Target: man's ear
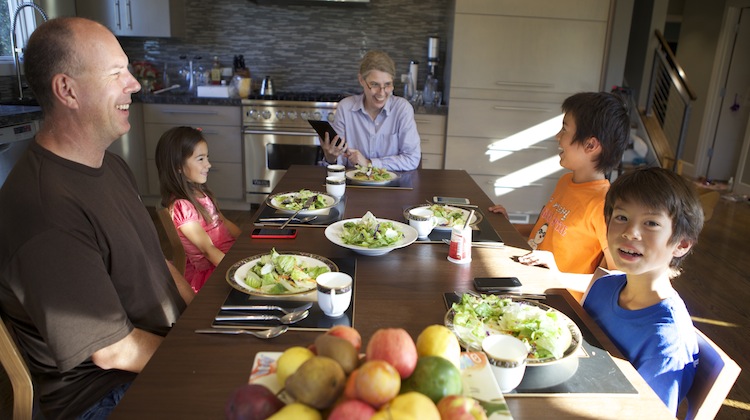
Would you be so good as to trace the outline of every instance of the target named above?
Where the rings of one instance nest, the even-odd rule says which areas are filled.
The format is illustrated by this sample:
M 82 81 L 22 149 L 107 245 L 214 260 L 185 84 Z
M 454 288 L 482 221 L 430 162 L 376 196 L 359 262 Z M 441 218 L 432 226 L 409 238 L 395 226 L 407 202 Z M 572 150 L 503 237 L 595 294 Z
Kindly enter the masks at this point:
M 66 107 L 76 109 L 78 108 L 77 85 L 75 81 L 69 76 L 63 73 L 59 73 L 52 77 L 51 85 L 54 98 Z
M 681 257 L 687 254 L 693 246 L 693 242 L 689 240 L 685 239 L 678 240 L 678 242 L 676 247 L 673 252 L 673 257 Z

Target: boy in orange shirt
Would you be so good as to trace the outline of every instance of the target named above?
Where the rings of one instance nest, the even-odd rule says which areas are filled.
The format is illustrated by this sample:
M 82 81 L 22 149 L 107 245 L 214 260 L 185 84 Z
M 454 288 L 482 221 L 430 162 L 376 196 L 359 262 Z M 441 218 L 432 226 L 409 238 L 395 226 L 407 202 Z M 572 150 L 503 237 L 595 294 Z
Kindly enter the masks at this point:
M 561 104 L 564 115 L 562 128 L 556 136 L 560 149 L 560 165 L 571 171 L 562 176 L 550 198 L 543 208 L 537 221 L 529 233 L 529 244 L 534 251 L 519 258 L 519 262 L 529 265 L 543 265 L 561 272 L 587 274 L 593 273 L 600 264 L 613 269 L 614 264 L 607 250 L 606 227 L 603 210 L 605 197 L 610 185 L 605 175 L 618 165 L 629 140 L 630 126 L 627 103 L 615 94 L 600 92 L 583 92 L 569 97 Z M 492 212 L 508 215 L 503 206 L 498 205 L 488 208 Z

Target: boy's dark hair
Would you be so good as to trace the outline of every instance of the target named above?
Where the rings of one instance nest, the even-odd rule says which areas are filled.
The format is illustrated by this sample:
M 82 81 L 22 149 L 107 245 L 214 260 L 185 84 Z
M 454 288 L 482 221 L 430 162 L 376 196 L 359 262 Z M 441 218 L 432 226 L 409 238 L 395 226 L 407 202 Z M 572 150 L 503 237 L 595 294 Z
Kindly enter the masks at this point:
M 162 134 L 156 148 L 155 159 L 159 178 L 161 199 L 161 205 L 166 208 L 170 207 L 175 200 L 180 199 L 188 200 L 198 211 L 209 225 L 212 221 L 211 216 L 207 209 L 195 198 L 197 192 L 201 192 L 210 198 L 218 209 L 213 194 L 205 184 L 201 185 L 190 182 L 182 173 L 182 168 L 185 162 L 193 153 L 198 143 L 206 141 L 203 136 L 201 130 L 185 126 L 171 128 Z
M 574 118 L 576 126 L 576 132 L 573 139 L 573 143 L 584 143 L 587 138 L 594 137 L 600 141 L 602 151 L 596 161 L 596 170 L 601 172 L 606 173 L 617 167 L 629 142 L 630 134 L 629 108 L 626 101 L 619 94 L 600 92 L 582 92 L 569 97 L 562 103 L 562 111 L 569 114 Z
M 702 205 L 694 188 L 685 178 L 671 171 L 657 167 L 633 170 L 619 177 L 612 183 L 606 196 L 604 210 L 605 218 L 608 224 L 612 216 L 614 206 L 617 201 L 639 203 L 653 210 L 663 210 L 668 213 L 672 221 L 672 234 L 670 238 L 670 245 L 683 239 L 688 240 L 695 244 L 702 229 L 704 221 L 704 215 Z M 677 269 L 689 252 L 680 257 L 674 257 L 670 263 L 670 268 Z

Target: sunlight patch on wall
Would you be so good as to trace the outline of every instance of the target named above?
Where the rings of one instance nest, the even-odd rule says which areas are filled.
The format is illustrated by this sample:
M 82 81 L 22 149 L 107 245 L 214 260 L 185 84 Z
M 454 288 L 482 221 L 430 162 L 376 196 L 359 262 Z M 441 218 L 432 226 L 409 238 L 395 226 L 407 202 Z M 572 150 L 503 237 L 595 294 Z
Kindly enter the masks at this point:
M 496 196 L 501 196 L 513 191 L 515 189 L 534 185 L 537 180 L 544 178 L 562 169 L 559 163 L 559 156 L 555 155 L 541 161 L 499 178 L 495 180 L 494 187 Z
M 559 132 L 562 125 L 563 113 L 555 117 L 495 142 L 489 145 L 486 154 L 490 156 L 489 161 L 494 162 L 508 156 L 514 152 L 521 150 L 532 148 L 538 143 L 554 137 Z

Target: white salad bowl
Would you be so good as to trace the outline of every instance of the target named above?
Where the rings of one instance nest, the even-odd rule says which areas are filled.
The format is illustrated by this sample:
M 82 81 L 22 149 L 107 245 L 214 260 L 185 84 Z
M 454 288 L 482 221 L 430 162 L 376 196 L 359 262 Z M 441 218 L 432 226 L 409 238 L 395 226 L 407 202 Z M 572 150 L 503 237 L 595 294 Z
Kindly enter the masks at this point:
M 348 222 L 358 222 L 362 218 L 353 218 L 340 221 L 332 224 L 325 229 L 325 236 L 333 243 L 342 247 L 350 249 L 362 255 L 371 256 L 376 256 L 383 255 L 393 250 L 407 246 L 416 241 L 418 234 L 415 229 L 407 224 L 386 219 L 376 219 L 380 222 L 391 222 L 395 228 L 403 233 L 404 237 L 389 247 L 372 248 L 344 243 L 341 238 L 344 224 Z

